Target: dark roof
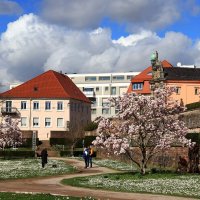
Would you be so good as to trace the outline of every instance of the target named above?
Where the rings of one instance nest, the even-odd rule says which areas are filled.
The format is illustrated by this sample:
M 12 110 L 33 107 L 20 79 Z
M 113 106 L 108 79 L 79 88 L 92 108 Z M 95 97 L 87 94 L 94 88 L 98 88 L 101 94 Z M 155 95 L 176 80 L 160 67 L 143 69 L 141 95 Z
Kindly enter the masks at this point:
M 169 68 L 164 68 L 165 79 L 168 80 L 200 80 L 200 68 L 186 68 L 176 67 L 173 67 Z
M 12 89 L 7 91 L 0 94 L 0 98 L 54 98 L 52 99 L 58 98 L 71 99 L 75 99 L 83 101 L 90 103 L 89 99 L 83 94 L 77 86 L 73 83 L 69 77 L 63 74 L 56 72 L 52 70 L 50 70 L 46 72 L 42 74 L 41 74 L 34 78 Z

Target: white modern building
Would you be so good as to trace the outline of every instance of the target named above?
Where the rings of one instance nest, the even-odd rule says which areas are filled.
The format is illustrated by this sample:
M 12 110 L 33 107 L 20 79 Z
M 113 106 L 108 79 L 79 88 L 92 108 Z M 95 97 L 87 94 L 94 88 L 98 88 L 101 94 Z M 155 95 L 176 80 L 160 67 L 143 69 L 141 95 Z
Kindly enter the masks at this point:
M 122 72 L 118 73 L 106 73 L 84 74 L 67 74 L 67 75 L 79 88 L 92 102 L 91 113 L 91 118 L 93 121 L 96 117 L 100 116 L 109 117 L 114 115 L 117 111 L 115 108 L 110 106 L 108 100 L 108 98 L 112 97 L 116 97 L 121 95 L 126 92 L 127 92 L 128 87 L 130 84 L 131 78 L 140 73 L 138 72 Z

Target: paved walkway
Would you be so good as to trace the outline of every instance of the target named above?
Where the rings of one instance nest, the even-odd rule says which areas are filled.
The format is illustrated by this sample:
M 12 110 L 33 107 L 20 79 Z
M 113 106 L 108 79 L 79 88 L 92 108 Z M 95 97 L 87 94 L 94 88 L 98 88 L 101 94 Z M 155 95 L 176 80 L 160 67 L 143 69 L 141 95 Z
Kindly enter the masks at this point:
M 63 175 L 58 176 L 54 177 L 42 177 L 27 179 L 8 180 L 0 181 L 0 191 L 7 192 L 25 192 L 44 193 L 59 194 L 57 195 L 81 196 L 79 197 L 89 196 L 94 197 L 101 200 L 193 200 L 188 198 L 177 197 L 158 195 L 145 194 L 131 193 L 115 192 L 100 190 L 88 189 L 62 185 L 60 182 L 63 178 L 64 179 L 75 177 L 85 176 L 97 174 L 116 172 L 116 171 L 102 167 L 95 166 L 95 164 L 93 168 L 84 169 L 83 166 L 84 165 L 83 161 L 72 159 L 62 158 L 69 163 L 75 166 L 79 169 L 79 172 L 75 174 Z

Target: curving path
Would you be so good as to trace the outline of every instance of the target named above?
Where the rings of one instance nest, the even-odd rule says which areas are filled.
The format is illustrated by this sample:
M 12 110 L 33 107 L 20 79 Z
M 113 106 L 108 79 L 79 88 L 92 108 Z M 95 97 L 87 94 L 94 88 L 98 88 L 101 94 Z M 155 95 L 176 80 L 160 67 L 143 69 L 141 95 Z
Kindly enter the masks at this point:
M 133 193 L 115 192 L 110 191 L 98 190 L 82 188 L 75 187 L 63 185 L 59 182 L 64 179 L 75 177 L 85 176 L 98 174 L 115 172 L 117 171 L 106 168 L 95 166 L 95 164 L 93 168 L 84 169 L 83 166 L 84 165 L 83 161 L 72 159 L 62 158 L 67 162 L 75 166 L 79 169 L 79 172 L 75 174 L 63 175 L 58 176 L 54 177 L 42 177 L 27 179 L 8 180 L 0 181 L 0 192 L 23 192 L 44 193 L 48 193 L 61 195 L 78 196 L 82 197 L 87 196 L 91 196 L 101 200 L 192 200 L 192 198 L 187 198 L 167 196 L 160 195 L 146 194 Z M 57 159 L 62 159 L 61 157 Z

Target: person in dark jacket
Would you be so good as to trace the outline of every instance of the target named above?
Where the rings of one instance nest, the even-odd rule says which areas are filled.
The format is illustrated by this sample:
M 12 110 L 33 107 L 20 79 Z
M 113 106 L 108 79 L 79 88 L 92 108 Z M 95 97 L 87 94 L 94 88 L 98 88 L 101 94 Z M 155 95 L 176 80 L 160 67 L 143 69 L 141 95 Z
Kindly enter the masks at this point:
M 44 168 L 47 163 L 47 159 L 48 155 L 47 150 L 45 147 L 41 152 L 42 168 Z

